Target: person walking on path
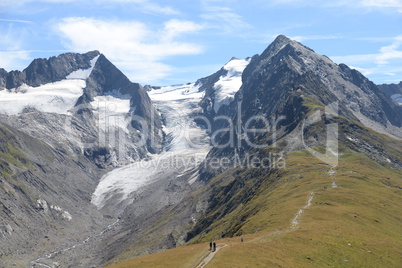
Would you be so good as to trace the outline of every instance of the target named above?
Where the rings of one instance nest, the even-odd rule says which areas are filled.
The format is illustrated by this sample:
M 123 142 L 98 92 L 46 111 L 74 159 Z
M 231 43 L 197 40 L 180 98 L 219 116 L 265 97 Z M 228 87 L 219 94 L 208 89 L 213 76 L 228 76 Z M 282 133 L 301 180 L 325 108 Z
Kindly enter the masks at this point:
M 217 251 L 216 250 L 216 244 L 217 243 L 213 242 L 213 252 Z
M 212 251 L 212 245 L 213 247 L 212 241 L 209 243 L 210 247 L 210 251 Z

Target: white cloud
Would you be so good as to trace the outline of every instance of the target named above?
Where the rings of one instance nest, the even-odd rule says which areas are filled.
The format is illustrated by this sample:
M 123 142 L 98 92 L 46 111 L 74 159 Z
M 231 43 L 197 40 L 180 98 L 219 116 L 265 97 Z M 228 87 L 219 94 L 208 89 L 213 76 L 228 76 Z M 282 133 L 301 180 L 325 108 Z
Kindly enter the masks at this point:
M 353 64 L 360 63 L 360 64 L 364 63 L 368 63 L 372 62 L 378 65 L 384 65 L 389 64 L 391 60 L 402 59 L 402 50 L 398 50 L 402 45 L 402 36 L 398 36 L 393 38 L 393 42 L 388 46 L 384 46 L 379 49 L 379 53 L 375 54 L 362 54 L 352 55 L 340 56 L 336 56 L 330 57 L 337 62 L 351 63 Z
M 373 7 L 385 7 L 398 8 L 402 8 L 402 0 L 361 0 L 360 3 L 362 6 Z
M 199 15 L 202 19 L 206 20 L 209 28 L 219 29 L 221 31 L 227 34 L 239 33 L 243 33 L 244 29 L 248 29 L 253 27 L 251 25 L 244 21 L 243 17 L 226 9 L 220 8 L 212 12 Z
M 96 49 L 100 51 L 115 64 L 120 68 L 135 82 L 148 83 L 155 83 L 160 79 L 167 76 L 172 71 L 172 67 L 161 62 L 168 57 L 173 56 L 198 54 L 203 52 L 203 47 L 198 44 L 178 41 L 179 37 L 201 30 L 202 26 L 189 21 L 171 20 L 164 23 L 160 30 L 151 29 L 143 23 L 132 21 L 125 22 L 119 21 L 106 21 L 87 18 L 66 18 L 56 25 L 56 30 L 63 37 L 65 47 L 71 50 L 82 52 Z
M 24 20 L 12 19 L 0 19 L 0 21 L 12 22 L 23 23 L 34 23 L 31 21 Z
M 205 20 L 208 28 L 215 29 L 219 30 L 219 33 L 231 34 L 232 35 L 237 34 L 243 35 L 245 29 L 253 28 L 250 24 L 245 21 L 243 17 L 236 13 L 233 9 L 227 6 L 233 6 L 233 2 L 238 2 L 235 0 L 201 0 L 201 8 L 204 13 L 200 15 L 201 19 Z
M 398 50 L 401 45 L 402 47 L 402 36 L 398 36 L 391 45 L 387 46 L 381 47 L 380 52 L 376 58 L 376 63 L 379 64 L 388 64 L 390 60 L 397 59 L 402 59 L 402 51 Z
M 374 54 L 360 54 L 356 55 L 336 56 L 332 56 L 331 59 L 338 63 L 344 63 L 361 72 L 365 75 L 372 75 L 379 74 L 391 76 L 398 75 L 402 75 L 402 69 L 400 65 L 400 62 L 402 58 L 402 36 L 398 36 L 391 39 L 393 40 L 391 44 L 380 48 L 378 53 Z M 373 66 L 369 68 L 364 68 L 360 66 Z
M 178 36 L 182 34 L 194 32 L 201 30 L 205 27 L 203 26 L 190 21 L 185 21 L 174 19 L 171 20 L 166 22 L 162 31 L 162 35 L 165 40 L 171 40 Z
M 27 51 L 0 51 L 0 66 L 8 71 L 10 71 L 13 69 L 20 69 L 24 67 L 24 62 L 30 58 L 29 56 L 29 52 Z

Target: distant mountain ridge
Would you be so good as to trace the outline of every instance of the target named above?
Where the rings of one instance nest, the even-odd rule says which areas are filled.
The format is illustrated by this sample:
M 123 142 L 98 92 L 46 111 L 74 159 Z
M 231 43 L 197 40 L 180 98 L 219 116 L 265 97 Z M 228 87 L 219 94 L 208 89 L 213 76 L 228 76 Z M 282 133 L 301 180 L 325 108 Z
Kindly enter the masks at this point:
M 384 84 L 378 85 L 379 88 L 384 91 L 384 93 L 390 97 L 394 100 L 400 105 L 402 105 L 402 81 L 398 84 Z
M 86 69 L 90 67 L 90 60 L 100 55 L 100 51 L 92 51 L 84 54 L 70 53 L 62 54 L 56 57 L 52 57 L 48 59 L 35 59 L 27 68 L 22 71 L 12 71 L 8 72 L 5 70 L 0 68 L 0 90 L 5 89 L 10 89 L 18 87 L 25 83 L 30 86 L 37 87 L 37 86 L 62 80 L 66 78 L 71 73 L 80 69 Z

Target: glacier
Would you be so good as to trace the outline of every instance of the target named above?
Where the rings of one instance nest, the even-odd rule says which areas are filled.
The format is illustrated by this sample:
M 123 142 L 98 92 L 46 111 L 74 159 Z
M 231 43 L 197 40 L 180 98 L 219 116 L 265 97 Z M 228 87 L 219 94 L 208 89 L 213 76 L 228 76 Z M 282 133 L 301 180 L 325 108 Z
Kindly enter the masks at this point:
M 92 196 L 91 202 L 100 209 L 104 207 L 108 202 L 117 199 L 124 207 L 135 201 L 131 194 L 145 186 L 168 177 L 178 177 L 195 168 L 204 160 L 210 149 L 210 141 L 205 129 L 201 129 L 193 120 L 193 115 L 196 110 L 200 109 L 198 104 L 203 96 L 204 92 L 199 92 L 199 87 L 193 83 L 184 85 L 163 87 L 151 90 L 148 94 L 159 111 L 166 120 L 163 130 L 166 134 L 166 138 L 169 142 L 165 147 L 163 152 L 159 154 L 149 154 L 149 159 L 141 160 L 113 170 L 102 177 L 97 187 Z M 195 178 L 190 178 L 189 183 L 193 182 Z

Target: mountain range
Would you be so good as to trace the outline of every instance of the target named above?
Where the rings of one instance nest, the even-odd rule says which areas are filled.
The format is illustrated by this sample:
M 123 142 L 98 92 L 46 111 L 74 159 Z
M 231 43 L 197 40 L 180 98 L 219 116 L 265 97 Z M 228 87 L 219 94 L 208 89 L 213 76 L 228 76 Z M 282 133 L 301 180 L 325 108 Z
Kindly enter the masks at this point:
M 0 70 L 0 238 L 0 267 L 181 267 L 256 267 L 311 267 L 315 266 L 396 267 L 402 263 L 400 205 L 402 201 L 402 84 L 376 85 L 360 73 L 344 64 L 338 64 L 301 44 L 280 34 L 261 54 L 244 59 L 233 58 L 215 73 L 189 84 L 170 86 L 143 86 L 132 82 L 101 53 L 95 50 L 84 54 L 68 53 L 46 59 L 36 59 L 23 71 Z M 207 242 L 217 240 L 219 251 L 207 261 Z

